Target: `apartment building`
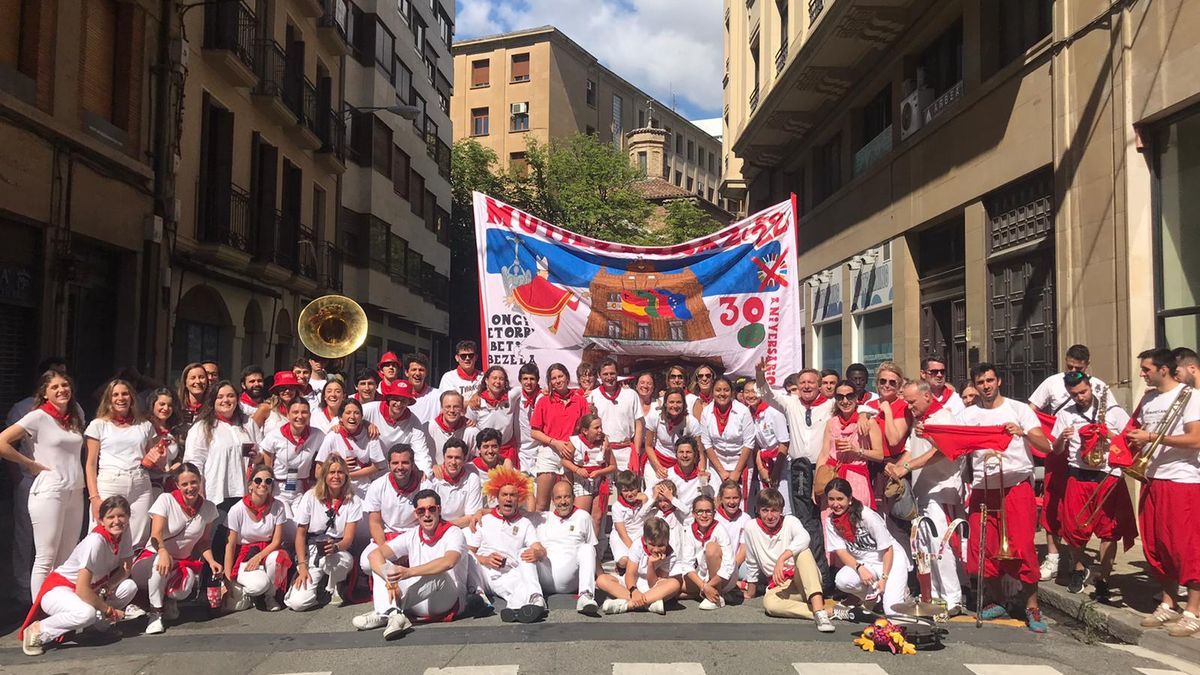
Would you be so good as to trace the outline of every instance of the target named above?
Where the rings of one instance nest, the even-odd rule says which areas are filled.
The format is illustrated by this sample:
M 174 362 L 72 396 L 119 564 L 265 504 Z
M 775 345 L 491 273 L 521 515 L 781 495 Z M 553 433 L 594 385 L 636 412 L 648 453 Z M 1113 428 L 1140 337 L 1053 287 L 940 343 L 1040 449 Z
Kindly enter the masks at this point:
M 807 279 L 802 345 L 808 365 L 840 368 L 853 361 L 899 360 L 914 375 L 922 355 L 935 354 L 947 362 L 953 382 L 964 381 L 968 365 L 988 359 L 1001 365 L 1008 395 L 1023 399 L 1044 376 L 1059 370 L 1064 348 L 1080 341 L 1092 349 L 1092 371 L 1115 385 L 1126 405 L 1138 385 L 1136 353 L 1152 345 L 1195 346 L 1200 329 L 1200 267 L 1185 262 L 1200 241 L 1197 228 L 1185 224 L 1188 204 L 1200 185 L 1200 78 L 1195 41 L 1177 39 L 1200 29 L 1200 7 L 1195 3 L 1026 0 L 727 0 L 725 7 L 724 195 L 757 208 L 797 194 L 801 277 Z
M 595 134 L 600 140 L 626 147 L 630 131 L 655 127 L 667 131 L 670 151 L 662 169 L 661 178 L 709 202 L 719 204 L 718 186 L 721 176 L 720 141 L 614 73 L 556 27 L 545 27 L 460 41 L 453 45 L 454 70 L 459 87 L 451 102 L 454 139 L 473 138 L 495 152 L 503 165 L 523 164 L 529 137 L 542 143 L 580 133 Z
M 154 88 L 150 83 L 157 56 L 161 2 L 151 1 L 82 0 L 75 2 L 0 1 L 0 186 L 0 290 L 0 414 L 29 394 L 37 360 L 53 353 L 66 357 L 89 410 L 95 405 L 90 393 L 110 376 L 114 364 L 141 365 L 154 361 L 156 346 L 139 332 L 145 315 L 143 285 L 156 276 L 144 266 L 149 247 L 144 236 L 154 217 L 151 114 Z

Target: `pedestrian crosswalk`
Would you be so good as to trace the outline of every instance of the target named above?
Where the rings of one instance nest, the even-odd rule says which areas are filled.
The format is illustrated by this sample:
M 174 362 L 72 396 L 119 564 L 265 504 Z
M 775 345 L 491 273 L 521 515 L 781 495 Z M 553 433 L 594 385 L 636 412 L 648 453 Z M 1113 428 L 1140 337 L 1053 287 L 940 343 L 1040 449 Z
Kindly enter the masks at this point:
M 884 664 L 851 662 L 835 663 L 826 662 L 799 662 L 791 664 L 797 675 L 827 675 L 832 672 L 841 675 L 889 675 L 889 670 Z M 703 664 L 690 662 L 669 663 L 612 663 L 611 675 L 707 675 Z M 1061 671 L 1049 665 L 964 664 L 965 668 L 976 675 L 1062 675 Z M 495 666 L 457 666 L 425 669 L 424 675 L 521 675 L 519 665 L 499 665 Z M 1182 675 L 1181 671 L 1171 669 L 1133 668 L 1143 675 Z M 290 675 L 328 675 L 320 673 Z M 903 672 L 909 672 L 910 668 L 904 667 Z

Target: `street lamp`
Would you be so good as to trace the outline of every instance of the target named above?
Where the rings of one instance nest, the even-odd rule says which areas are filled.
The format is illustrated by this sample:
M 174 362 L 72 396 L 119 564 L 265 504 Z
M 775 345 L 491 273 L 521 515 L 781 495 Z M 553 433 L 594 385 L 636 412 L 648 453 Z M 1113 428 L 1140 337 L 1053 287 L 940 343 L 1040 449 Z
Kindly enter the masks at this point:
M 418 118 L 422 113 L 422 109 L 413 105 L 400 104 L 388 106 L 376 106 L 355 108 L 353 107 L 349 108 L 344 111 L 344 119 L 349 121 L 355 114 L 378 111 L 386 111 L 394 114 L 404 119 L 412 121 Z

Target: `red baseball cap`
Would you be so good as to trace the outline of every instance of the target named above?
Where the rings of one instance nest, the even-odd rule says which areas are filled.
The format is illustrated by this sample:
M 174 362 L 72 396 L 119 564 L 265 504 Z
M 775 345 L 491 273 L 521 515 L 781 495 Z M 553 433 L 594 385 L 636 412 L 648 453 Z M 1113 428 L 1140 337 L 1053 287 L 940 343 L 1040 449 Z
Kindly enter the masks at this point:
M 302 388 L 294 372 L 290 371 L 279 371 L 274 374 L 270 391 L 272 393 L 281 388 L 288 387 Z
M 380 368 L 387 364 L 395 364 L 398 368 L 401 364 L 400 360 L 395 353 L 389 351 L 382 355 L 377 365 Z
M 397 380 L 397 381 L 382 384 L 380 388 L 383 399 L 396 398 L 403 398 L 408 399 L 410 403 L 417 401 L 412 390 L 412 385 L 406 380 Z

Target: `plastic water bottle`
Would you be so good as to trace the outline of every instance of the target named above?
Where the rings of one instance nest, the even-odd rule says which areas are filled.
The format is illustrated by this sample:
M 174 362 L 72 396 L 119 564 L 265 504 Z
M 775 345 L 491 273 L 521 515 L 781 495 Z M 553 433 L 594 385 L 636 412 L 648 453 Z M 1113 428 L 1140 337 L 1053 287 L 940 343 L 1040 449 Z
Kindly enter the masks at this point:
M 208 583 L 206 587 L 206 595 L 210 608 L 217 609 L 221 603 L 221 581 L 222 577 L 219 575 L 211 575 Z
M 294 495 L 298 489 L 298 470 L 294 468 L 289 468 L 287 472 L 284 486 L 284 490 L 286 493 Z

